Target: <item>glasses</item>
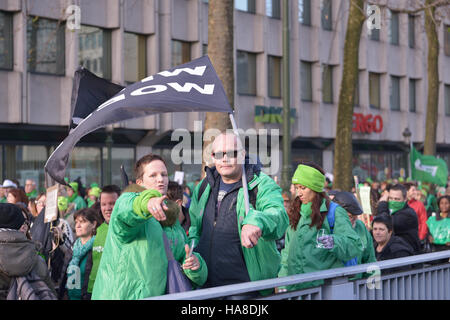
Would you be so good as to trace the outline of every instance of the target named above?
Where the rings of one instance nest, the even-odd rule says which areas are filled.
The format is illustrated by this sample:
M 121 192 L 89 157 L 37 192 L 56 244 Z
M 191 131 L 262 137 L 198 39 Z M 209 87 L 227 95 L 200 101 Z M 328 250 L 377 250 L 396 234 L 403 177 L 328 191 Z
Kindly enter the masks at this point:
M 212 157 L 213 157 L 217 160 L 221 160 L 226 154 L 227 158 L 236 158 L 238 154 L 239 150 L 232 150 L 230 151 L 223 152 L 221 151 L 212 153 Z

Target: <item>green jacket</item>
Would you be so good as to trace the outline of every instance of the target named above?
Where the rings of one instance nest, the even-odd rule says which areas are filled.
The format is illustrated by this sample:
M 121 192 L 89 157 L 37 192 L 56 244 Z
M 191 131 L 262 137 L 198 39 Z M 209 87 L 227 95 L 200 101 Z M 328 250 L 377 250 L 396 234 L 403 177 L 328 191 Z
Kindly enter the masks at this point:
M 365 264 L 375 262 L 377 261 L 374 247 L 373 243 L 373 239 L 370 233 L 367 229 L 364 223 L 360 220 L 356 220 L 356 223 L 354 229 L 359 236 L 362 242 L 363 250 L 359 256 L 358 254 L 357 261 L 358 264 Z M 367 273 L 359 274 L 350 280 L 359 279 L 363 277 L 367 277 L 372 274 Z
M 311 213 L 301 213 L 301 217 L 295 230 L 291 227 L 288 228 L 285 238 L 285 247 L 282 251 L 281 269 L 278 275 L 279 277 L 344 267 L 343 261 L 347 261 L 357 256 L 361 256 L 363 250 L 360 238 L 353 228 L 347 213 L 340 205 L 335 211 L 335 226 L 332 234 L 327 219 L 324 219 L 321 229 L 325 229 L 325 234 L 333 236 L 334 243 L 334 247 L 330 249 L 317 248 L 316 240 L 318 233 L 318 229 L 314 226 L 310 228 L 311 220 Z M 323 284 L 322 280 L 288 286 L 288 290 L 303 289 Z M 320 212 L 327 212 L 326 203 L 324 199 L 320 208 Z
M 242 246 L 244 258 L 249 275 L 251 281 L 267 279 L 276 277 L 280 267 L 280 255 L 276 247 L 275 241 L 282 237 L 288 225 L 289 221 L 285 209 L 280 187 L 266 174 L 260 172 L 259 175 L 254 175 L 252 180 L 248 184 L 249 191 L 258 186 L 258 189 L 255 209 L 250 203 L 250 209 L 247 216 L 245 216 L 245 210 L 243 190 L 239 188 L 236 205 L 238 230 L 240 235 L 242 226 L 246 224 L 257 226 L 262 230 L 262 235 L 255 247 L 249 249 Z M 193 194 L 189 210 L 191 221 L 191 226 L 189 230 L 189 240 L 195 239 L 195 243 L 198 243 L 202 232 L 202 224 L 203 212 L 207 204 L 211 189 L 209 183 L 199 199 L 198 198 L 199 189 L 202 183 L 200 182 L 196 187 Z
M 7 198 L 5 197 L 1 198 L 0 199 L 0 203 L 7 203 Z
M 75 203 L 75 209 L 76 211 L 84 208 L 87 208 L 87 204 L 86 203 L 82 197 L 78 195 L 78 196 L 75 197 L 74 200 L 70 201 L 70 203 Z
M 439 220 L 437 220 L 435 216 L 430 216 L 432 217 L 429 217 L 426 223 L 427 223 L 429 230 L 430 233 L 433 238 L 433 243 L 439 245 L 444 245 L 449 242 L 450 242 L 450 218 L 443 218 Z
M 150 198 L 162 196 L 157 190 L 147 190 L 140 193 L 123 193 L 116 202 L 112 213 L 104 248 L 93 289 L 92 300 L 104 300 L 108 299 L 121 300 L 143 299 L 148 297 L 166 294 L 167 270 L 168 265 L 163 240 L 163 229 L 161 225 L 147 210 L 147 203 Z M 186 254 L 184 248 L 187 238 L 178 221 L 167 234 L 172 246 L 172 250 L 176 260 L 183 263 Z M 207 267 L 200 255 L 195 253 L 199 259 L 201 266 L 198 270 L 184 270 L 185 274 L 196 285 L 202 285 L 207 279 Z M 178 241 L 173 240 L 178 237 Z
M 93 288 L 97 273 L 100 262 L 104 248 L 108 231 L 108 225 L 105 221 L 97 230 L 95 239 L 93 244 L 92 253 L 92 266 L 89 278 L 87 293 L 92 293 Z

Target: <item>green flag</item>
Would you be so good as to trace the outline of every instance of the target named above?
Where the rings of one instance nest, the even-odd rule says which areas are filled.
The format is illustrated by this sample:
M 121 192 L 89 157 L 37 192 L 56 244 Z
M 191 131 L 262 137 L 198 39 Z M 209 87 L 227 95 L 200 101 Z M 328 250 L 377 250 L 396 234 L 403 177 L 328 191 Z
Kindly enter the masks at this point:
M 414 147 L 411 147 L 411 153 L 410 157 L 411 165 L 412 179 L 417 181 L 434 183 L 441 186 L 445 186 L 447 182 L 448 172 L 447 164 L 443 159 L 439 159 L 433 156 L 427 155 L 423 155 L 417 151 Z

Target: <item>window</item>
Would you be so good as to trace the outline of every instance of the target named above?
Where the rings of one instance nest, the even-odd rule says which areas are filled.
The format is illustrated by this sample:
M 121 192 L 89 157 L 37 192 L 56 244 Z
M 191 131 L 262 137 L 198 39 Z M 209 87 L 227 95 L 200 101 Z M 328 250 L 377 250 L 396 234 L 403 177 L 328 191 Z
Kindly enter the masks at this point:
M 123 165 L 126 173 L 128 173 L 130 180 L 136 177 L 132 177 L 134 168 L 135 158 L 135 152 L 134 148 L 118 148 L 112 147 L 111 150 L 112 161 L 111 162 L 111 183 L 122 187 L 122 180 L 120 166 Z M 108 178 L 106 175 L 108 164 L 108 148 L 103 146 L 102 150 L 103 168 L 104 173 L 103 180 L 103 185 L 107 184 Z
M 68 175 L 70 181 L 74 181 L 79 177 L 83 185 L 89 186 L 92 183 L 98 183 L 99 185 L 103 184 L 101 180 L 102 171 L 101 160 L 101 148 L 87 147 L 75 147 L 69 158 L 69 166 L 66 171 L 66 175 Z
M 202 44 L 202 55 L 207 55 L 208 53 L 208 45 L 206 44 Z
M 43 18 L 30 16 L 27 20 L 27 55 L 28 69 L 30 72 L 47 74 L 61 75 L 65 74 L 65 27 L 57 21 Z
M 146 74 L 146 40 L 145 36 L 124 32 L 124 80 L 128 83 L 133 83 L 145 78 Z
M 6 69 L 13 70 L 13 23 L 12 14 L 7 13 L 0 10 L 0 69 Z
M 46 146 L 38 146 L 25 145 L 21 146 L 10 146 L 15 149 L 15 175 L 19 181 L 22 186 L 25 185 L 25 179 L 33 179 L 36 183 L 38 190 L 43 190 L 45 181 L 44 172 L 43 168 L 47 160 L 49 155 Z
M 378 109 L 380 109 L 380 74 L 374 73 L 369 73 L 369 99 L 370 107 Z
M 416 79 L 409 79 L 409 111 L 412 112 L 416 112 L 416 83 L 417 83 Z
M 266 15 L 272 18 L 280 19 L 281 17 L 281 6 L 280 0 L 266 0 Z
M 79 64 L 82 65 L 98 76 L 107 79 L 111 79 L 112 75 L 111 66 L 111 31 L 95 27 L 87 26 L 82 25 L 79 31 L 79 43 L 83 44 L 79 49 L 79 57 L 78 55 Z M 98 65 L 94 71 L 95 65 Z
M 415 17 L 411 15 L 408 15 L 408 41 L 410 49 L 415 47 Z
M 326 30 L 332 30 L 332 1 L 330 0 L 321 0 L 321 24 L 323 29 Z
M 328 103 L 332 104 L 333 102 L 333 67 L 330 65 L 323 65 L 322 68 L 322 100 L 324 103 Z
M 172 40 L 172 67 L 174 67 L 188 62 L 191 61 L 191 44 L 188 42 L 180 41 L 176 40 Z
M 310 26 L 311 24 L 311 0 L 299 0 L 298 3 L 298 19 L 301 24 Z
M 395 76 L 391 76 L 390 87 L 390 106 L 391 110 L 394 110 L 399 111 L 400 109 L 400 77 Z
M 444 25 L 444 49 L 445 55 L 450 56 L 450 25 Z
M 251 13 L 255 13 L 256 11 L 256 7 L 255 0 L 235 0 L 235 8 L 238 10 L 247 12 Z
M 447 84 L 443 87 L 445 87 L 445 114 L 446 116 L 450 116 L 450 84 Z
M 256 54 L 251 53 L 242 51 L 237 51 L 237 90 L 238 94 L 256 95 Z
M 389 34 L 389 39 L 390 43 L 394 45 L 398 45 L 399 43 L 399 14 L 396 12 L 388 10 L 389 15 L 390 19 L 387 21 L 390 21 Z
M 280 98 L 281 98 L 281 77 L 282 59 L 279 57 L 272 56 L 268 56 L 268 83 L 269 87 L 268 89 L 269 97 Z
M 304 101 L 311 101 L 313 100 L 312 93 L 312 63 L 304 61 L 301 61 L 301 71 L 300 69 L 301 75 L 301 100 Z
M 368 31 L 370 35 L 370 40 L 377 41 L 381 40 L 380 39 L 380 29 L 373 28 Z

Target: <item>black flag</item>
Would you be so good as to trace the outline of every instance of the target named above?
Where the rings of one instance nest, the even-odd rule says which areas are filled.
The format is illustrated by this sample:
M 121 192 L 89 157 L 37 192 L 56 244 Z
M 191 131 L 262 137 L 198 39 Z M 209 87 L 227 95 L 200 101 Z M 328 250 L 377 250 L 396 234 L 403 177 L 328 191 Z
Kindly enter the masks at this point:
M 129 119 L 147 116 L 159 113 L 174 112 L 225 112 L 229 113 L 233 111 L 230 106 L 221 82 L 216 73 L 207 55 L 190 62 L 146 78 L 127 87 L 105 102 L 78 124 L 52 154 L 45 165 L 45 171 L 55 180 L 61 184 L 65 184 L 64 177 L 70 154 L 78 141 L 84 136 L 104 126 Z
M 99 106 L 111 98 L 123 89 L 125 87 L 112 83 L 105 79 L 98 77 L 87 69 L 80 66 L 76 71 L 74 77 L 73 87 L 71 101 L 71 110 L 70 129 L 73 129 Z

